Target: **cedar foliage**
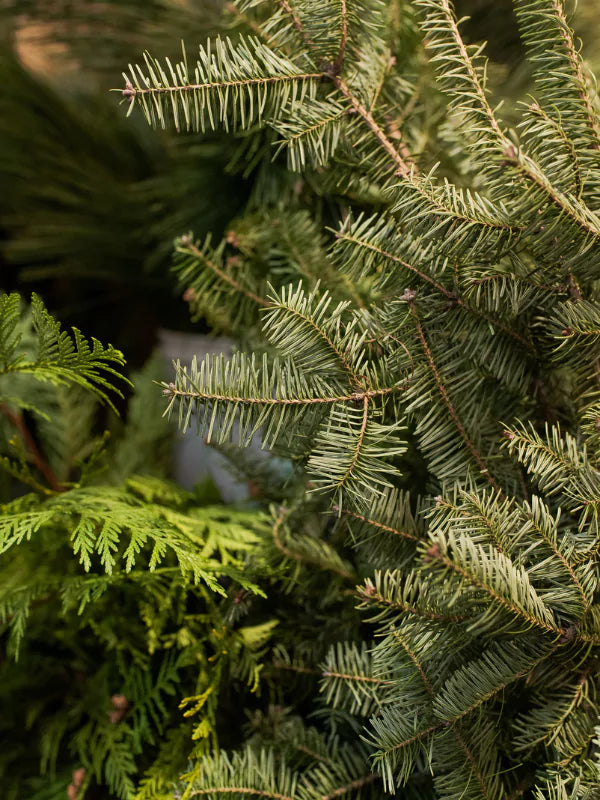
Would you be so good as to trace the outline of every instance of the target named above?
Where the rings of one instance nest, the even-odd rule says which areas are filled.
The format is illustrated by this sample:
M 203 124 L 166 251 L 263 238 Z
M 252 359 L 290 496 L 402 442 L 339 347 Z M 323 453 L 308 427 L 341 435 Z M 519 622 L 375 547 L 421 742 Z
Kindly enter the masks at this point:
M 64 331 L 35 294 L 28 308 L 17 294 L 0 294 L 0 632 L 1 636 L 0 687 L 1 717 L 0 784 L 3 798 L 37 800 L 73 798 L 122 798 L 159 796 L 155 790 L 176 779 L 191 754 L 200 754 L 217 741 L 216 705 L 222 687 L 250 694 L 257 682 L 262 651 L 274 625 L 266 616 L 252 625 L 239 624 L 238 599 L 249 592 L 263 594 L 250 575 L 268 571 L 260 547 L 265 521 L 255 510 L 223 507 L 201 488 L 188 493 L 166 479 L 172 431 L 161 415 L 162 400 L 151 379 L 162 374 L 158 362 L 151 362 L 135 379 L 141 389 L 129 402 L 126 422 L 112 426 L 112 437 L 98 429 L 99 402 L 110 406 L 125 387 L 123 353 L 96 340 L 88 341 L 78 330 Z
M 247 444 L 260 433 L 264 445 L 294 465 L 286 496 L 273 513 L 272 540 L 291 569 L 283 584 L 296 608 L 276 610 L 284 618 L 309 610 L 305 625 L 279 626 L 265 680 L 279 704 L 254 716 L 247 741 L 230 754 L 220 751 L 194 761 L 174 796 L 322 798 L 382 796 L 433 798 L 594 798 L 600 793 L 599 718 L 597 709 L 599 533 L 598 258 L 600 251 L 600 115 L 593 79 L 582 61 L 561 0 L 515 0 L 514 9 L 534 78 L 535 99 L 520 107 L 518 130 L 507 129 L 487 89 L 484 48 L 466 43 L 449 0 L 240 0 L 229 10 L 239 29 L 200 45 L 198 56 L 176 63 L 149 55 L 125 74 L 124 100 L 154 124 L 201 132 L 219 127 L 236 132 L 245 146 L 239 155 L 255 178 L 249 206 L 221 242 L 185 234 L 177 241 L 175 271 L 193 313 L 231 330 L 245 345 L 232 359 L 207 357 L 188 368 L 177 364 L 175 379 L 163 385 L 170 409 L 220 447 Z M 318 632 L 324 611 L 313 591 L 318 566 L 333 573 L 327 593 L 359 601 L 365 623 L 324 641 Z

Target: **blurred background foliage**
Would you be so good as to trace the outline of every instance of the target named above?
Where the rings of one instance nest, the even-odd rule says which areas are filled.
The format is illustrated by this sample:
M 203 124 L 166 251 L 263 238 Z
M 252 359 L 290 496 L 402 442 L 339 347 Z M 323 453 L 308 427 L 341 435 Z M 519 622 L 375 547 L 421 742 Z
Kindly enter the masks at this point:
M 253 175 L 240 175 L 235 168 L 237 142 L 223 133 L 198 137 L 152 131 L 137 117 L 127 120 L 119 95 L 108 91 L 121 85 L 121 72 L 145 50 L 177 58 L 183 44 L 190 53 L 209 34 L 233 32 L 236 20 L 229 4 L 220 0 L 0 0 L 0 233 L 0 285 L 4 290 L 39 291 L 65 324 L 81 326 L 88 333 L 124 349 L 132 367 L 140 366 L 155 346 L 158 327 L 190 330 L 189 314 L 169 272 L 173 238 L 191 229 L 199 239 L 211 230 L 218 239 L 252 194 Z M 471 41 L 488 40 L 491 84 L 508 120 L 517 102 L 527 96 L 529 83 L 510 0 L 456 0 L 458 14 L 471 16 L 465 31 Z M 574 19 L 577 31 L 585 40 L 584 52 L 592 66 L 599 66 L 600 22 L 596 0 L 580 0 Z M 193 329 L 206 332 L 208 326 L 200 320 Z M 430 130 L 436 130 L 434 113 Z
M 192 227 L 201 235 L 214 230 L 216 235 L 243 204 L 247 191 L 243 179 L 226 170 L 234 145 L 225 137 L 180 137 L 150 130 L 141 119 L 127 120 L 119 96 L 107 91 L 121 84 L 121 71 L 147 47 L 175 55 L 181 50 L 181 31 L 186 33 L 186 47 L 193 49 L 194 44 L 219 28 L 220 10 L 211 0 L 190 4 L 160 0 L 125 2 L 50 2 L 0 2 L 0 79 L 4 88 L 0 100 L 0 265 L 2 289 L 40 292 L 63 321 L 126 350 L 129 364 L 140 366 L 154 346 L 157 326 L 186 329 L 189 316 L 185 305 L 176 295 L 169 271 L 173 238 Z

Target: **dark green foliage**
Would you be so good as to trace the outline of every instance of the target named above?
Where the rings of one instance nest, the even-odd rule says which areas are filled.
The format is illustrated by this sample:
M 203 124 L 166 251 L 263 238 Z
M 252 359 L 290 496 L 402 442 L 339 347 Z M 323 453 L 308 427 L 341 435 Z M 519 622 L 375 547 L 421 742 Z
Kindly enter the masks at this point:
M 170 409 L 226 450 L 260 434 L 264 445 L 293 463 L 287 493 L 273 510 L 271 562 L 291 565 L 273 607 L 279 620 L 260 680 L 281 706 L 253 714 L 249 740 L 231 755 L 216 753 L 194 762 L 180 789 L 181 796 L 331 798 L 357 793 L 452 800 L 471 798 L 595 798 L 600 791 L 597 696 L 599 540 L 598 267 L 600 256 L 598 101 L 560 1 L 516 0 L 514 10 L 533 75 L 536 100 L 518 108 L 519 132 L 506 128 L 487 85 L 483 49 L 465 42 L 450 0 L 242 2 L 237 4 L 241 37 L 212 39 L 178 65 L 150 57 L 127 73 L 123 100 L 154 123 L 236 130 L 245 145 L 240 157 L 255 174 L 256 185 L 247 208 L 218 243 L 184 233 L 177 243 L 176 273 L 194 314 L 209 316 L 240 339 L 245 351 L 178 366 L 174 380 L 162 384 Z M 326 648 L 319 625 L 332 623 L 335 599 L 345 608 Z M 359 600 L 364 614 L 360 628 L 345 599 Z M 302 763 L 287 738 L 290 730 L 308 761 Z M 311 228 L 312 246 L 294 247 Z

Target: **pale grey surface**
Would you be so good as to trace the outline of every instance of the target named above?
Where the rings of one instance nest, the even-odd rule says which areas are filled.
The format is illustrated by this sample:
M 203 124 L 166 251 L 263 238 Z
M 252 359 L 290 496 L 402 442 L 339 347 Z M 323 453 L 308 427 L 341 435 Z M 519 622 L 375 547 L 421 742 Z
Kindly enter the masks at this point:
M 178 433 L 175 448 L 175 480 L 185 488 L 190 488 L 209 477 L 213 480 L 225 502 L 239 502 L 249 498 L 248 486 L 244 483 L 234 480 L 227 468 L 227 460 L 213 448 L 205 444 L 202 438 L 196 434 L 194 422 L 185 433 Z M 158 350 L 164 357 L 167 380 L 171 379 L 174 372 L 172 362 L 178 359 L 184 364 L 190 364 L 195 354 L 199 359 L 208 353 L 230 355 L 233 348 L 233 341 L 225 337 L 214 337 L 160 329 Z M 252 446 L 260 448 L 258 444 Z

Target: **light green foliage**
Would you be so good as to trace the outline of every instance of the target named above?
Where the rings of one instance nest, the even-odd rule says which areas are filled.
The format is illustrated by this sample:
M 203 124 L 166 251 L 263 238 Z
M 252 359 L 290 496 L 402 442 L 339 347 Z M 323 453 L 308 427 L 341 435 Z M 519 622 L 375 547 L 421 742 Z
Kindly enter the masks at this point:
M 231 358 L 207 356 L 162 385 L 169 409 L 228 451 L 261 435 L 263 446 L 292 461 L 287 495 L 277 499 L 267 560 L 288 563 L 270 657 L 260 679 L 279 704 L 251 721 L 248 742 L 230 756 L 219 754 L 198 760 L 180 788 L 183 795 L 334 798 L 359 793 L 445 800 L 594 797 L 600 792 L 597 764 L 597 662 L 600 645 L 599 581 L 598 268 L 600 256 L 598 101 L 560 1 L 515 0 L 514 7 L 533 76 L 535 100 L 517 109 L 518 130 L 509 130 L 488 87 L 484 49 L 466 41 L 450 0 L 392 0 L 386 3 L 249 0 L 228 8 L 240 35 L 202 45 L 197 66 L 162 67 L 152 60 L 131 72 L 124 96 L 156 123 L 172 119 L 195 129 L 217 124 L 240 132 L 239 160 L 255 181 L 250 203 L 219 244 L 196 244 L 189 234 L 177 242 L 176 272 L 194 313 L 218 319 L 243 345 Z M 309 766 L 292 761 L 286 739 L 293 715 L 311 715 L 325 746 L 311 748 Z M 319 625 L 331 619 L 336 595 L 346 622 L 325 646 Z M 348 594 L 361 602 L 363 629 L 343 604 Z M 359 755 L 361 770 L 350 775 L 342 748 Z M 314 247 L 303 243 L 312 225 Z
M 0 735 L 6 744 L 0 755 L 0 782 L 3 798 L 63 798 L 71 781 L 82 797 L 90 791 L 121 800 L 144 794 L 146 786 L 163 793 L 184 769 L 187 757 L 217 740 L 215 709 L 224 680 L 237 681 L 244 691 L 256 689 L 266 642 L 277 623 L 239 626 L 244 611 L 232 616 L 236 594 L 264 596 L 254 577 L 267 571 L 261 552 L 266 520 L 256 511 L 207 504 L 200 490 L 188 493 L 164 478 L 172 430 L 156 406 L 162 400 L 151 379 L 161 376 L 159 361 L 152 361 L 136 378 L 141 387 L 129 404 L 127 421 L 116 426 L 112 437 L 97 435 L 99 401 L 109 402 L 125 360 L 119 352 L 63 331 L 35 295 L 29 310 L 17 295 L 0 296 L 2 358 L 1 465 L 10 478 L 0 508 L 0 624 L 3 651 L 0 678 L 3 713 Z M 180 755 L 165 762 L 165 747 L 178 740 Z M 145 423 L 145 415 L 155 409 L 157 417 Z

